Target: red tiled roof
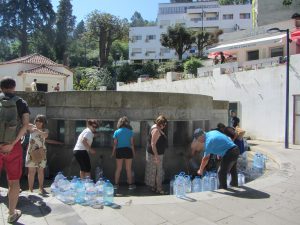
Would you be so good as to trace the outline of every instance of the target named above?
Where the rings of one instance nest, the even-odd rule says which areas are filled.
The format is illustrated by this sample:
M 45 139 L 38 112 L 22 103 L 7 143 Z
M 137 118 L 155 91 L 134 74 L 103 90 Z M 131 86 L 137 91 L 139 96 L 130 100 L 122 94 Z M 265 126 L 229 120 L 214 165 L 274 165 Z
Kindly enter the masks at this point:
M 70 75 L 63 73 L 62 73 L 53 69 L 50 68 L 44 65 L 43 65 L 27 70 L 18 72 L 20 73 L 18 73 L 19 76 L 25 73 L 30 74 L 44 74 L 57 75 L 64 76 L 68 77 Z
M 60 64 L 58 64 L 48 58 L 37 53 L 33 54 L 22 57 L 8 61 L 0 63 L 3 64 L 8 64 L 17 63 L 34 64 L 40 65 L 57 66 L 64 66 Z

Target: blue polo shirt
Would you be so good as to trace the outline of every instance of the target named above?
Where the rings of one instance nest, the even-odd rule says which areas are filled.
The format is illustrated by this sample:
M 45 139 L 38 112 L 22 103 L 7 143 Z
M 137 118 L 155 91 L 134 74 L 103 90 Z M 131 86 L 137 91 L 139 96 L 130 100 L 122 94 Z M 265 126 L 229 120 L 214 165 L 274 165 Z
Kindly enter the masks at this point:
M 205 136 L 204 155 L 213 154 L 218 155 L 223 157 L 229 149 L 230 149 L 236 146 L 230 138 L 222 133 L 216 130 L 214 130 L 206 133 Z
M 113 137 L 115 139 L 117 139 L 117 148 L 122 148 L 127 147 L 131 148 L 131 139 L 133 136 L 133 131 L 127 128 L 123 127 L 115 131 Z

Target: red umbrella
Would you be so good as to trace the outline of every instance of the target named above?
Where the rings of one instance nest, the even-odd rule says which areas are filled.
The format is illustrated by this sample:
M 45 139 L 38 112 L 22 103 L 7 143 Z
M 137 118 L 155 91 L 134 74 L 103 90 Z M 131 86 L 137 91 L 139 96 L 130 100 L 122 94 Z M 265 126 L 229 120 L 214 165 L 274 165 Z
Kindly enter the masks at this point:
M 209 54 L 208 57 L 209 58 L 213 59 L 216 57 L 214 56 L 220 57 L 221 52 L 213 52 Z M 225 57 L 226 58 L 230 56 L 231 54 L 227 52 L 223 52 L 223 54 Z

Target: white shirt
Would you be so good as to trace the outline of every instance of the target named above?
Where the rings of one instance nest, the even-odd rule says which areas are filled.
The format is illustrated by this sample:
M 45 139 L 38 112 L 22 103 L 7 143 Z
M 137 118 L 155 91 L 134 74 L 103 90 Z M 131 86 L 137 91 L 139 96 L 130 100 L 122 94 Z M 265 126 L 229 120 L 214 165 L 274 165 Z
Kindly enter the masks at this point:
M 87 128 L 83 130 L 79 136 L 77 140 L 77 142 L 75 146 L 73 151 L 80 150 L 87 150 L 83 144 L 82 142 L 85 137 L 87 139 L 87 143 L 91 146 L 94 136 L 93 132 L 88 128 Z
M 31 85 L 32 92 L 33 91 L 37 91 L 37 87 L 36 82 L 32 82 Z

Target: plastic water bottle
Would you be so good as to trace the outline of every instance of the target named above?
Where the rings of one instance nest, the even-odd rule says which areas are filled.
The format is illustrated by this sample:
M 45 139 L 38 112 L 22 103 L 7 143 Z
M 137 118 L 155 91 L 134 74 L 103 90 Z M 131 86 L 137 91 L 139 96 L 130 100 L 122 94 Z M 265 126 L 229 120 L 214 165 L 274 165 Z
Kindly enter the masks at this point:
M 181 197 L 185 196 L 186 191 L 185 190 L 185 182 L 184 173 L 180 173 L 180 174 L 175 176 L 175 183 L 174 181 L 175 189 L 175 193 L 176 197 Z
M 113 203 L 114 191 L 114 190 L 113 186 L 109 180 L 106 180 L 106 181 L 103 187 L 103 199 L 104 205 L 109 205 Z
M 189 175 L 185 175 L 184 180 L 185 178 L 185 191 L 186 193 L 190 193 L 191 192 L 192 184 L 191 179 Z
M 242 173 L 238 173 L 238 186 L 243 186 L 245 183 L 245 175 Z
M 84 185 L 80 179 L 78 179 L 76 183 L 75 196 L 75 202 L 78 204 L 83 204 L 85 201 L 85 189 Z
M 198 176 L 197 176 L 193 179 L 192 184 L 192 192 L 201 192 L 202 190 L 202 181 L 200 177 Z
M 208 191 L 210 191 L 210 187 L 211 189 L 210 184 L 210 179 L 208 175 L 205 175 L 202 179 L 202 190 L 203 192 Z
M 103 177 L 103 169 L 99 166 L 97 166 L 95 170 L 95 180 L 97 181 L 101 178 Z
M 96 199 L 97 203 L 102 203 L 103 201 L 103 190 L 105 182 L 104 181 L 101 177 L 96 183 L 95 185 L 96 193 Z
M 210 190 L 213 191 L 218 189 L 218 177 L 216 173 L 212 173 L 209 175 L 210 183 Z

